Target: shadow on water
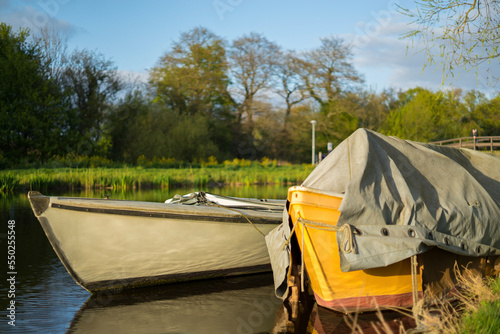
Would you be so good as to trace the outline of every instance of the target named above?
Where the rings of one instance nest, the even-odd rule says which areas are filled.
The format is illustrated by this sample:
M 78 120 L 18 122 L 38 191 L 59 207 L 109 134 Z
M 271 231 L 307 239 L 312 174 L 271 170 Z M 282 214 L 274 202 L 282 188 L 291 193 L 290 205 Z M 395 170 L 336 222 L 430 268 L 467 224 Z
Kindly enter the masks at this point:
M 112 332 L 127 333 L 234 333 L 239 334 L 264 333 L 351 333 L 355 323 L 357 329 L 366 334 L 375 333 L 386 333 L 383 328 L 389 328 L 398 334 L 401 327 L 408 328 L 416 326 L 411 318 L 395 311 L 383 311 L 384 325 L 380 320 L 380 314 L 370 312 L 349 316 L 314 305 L 311 311 L 300 315 L 301 321 L 305 321 L 304 329 L 299 332 L 293 330 L 286 318 L 286 313 L 281 300 L 275 297 L 272 274 L 260 274 L 245 276 L 174 284 L 155 287 L 128 290 L 117 293 L 109 292 L 98 293 L 90 297 L 76 314 L 67 333 L 108 333 Z
M 92 295 L 76 315 L 67 333 L 208 333 L 267 333 L 271 331 L 274 325 L 276 311 L 282 302 L 274 295 L 273 283 L 271 274 L 255 275 L 166 285 L 153 288 L 147 288 L 123 291 L 118 294 L 110 292 Z
M 8 297 L 8 285 L 1 283 L 0 288 L 0 333 L 7 333 L 128 333 L 284 333 L 287 321 L 281 301 L 275 297 L 271 273 L 265 274 L 176 284 L 125 291 L 119 293 L 103 292 L 92 296 L 74 282 L 53 251 L 30 207 L 26 194 L 0 195 L 0 248 L 2 254 L 7 254 L 7 221 L 16 220 L 16 289 L 15 293 L 16 317 L 15 327 L 7 325 L 7 307 L 12 299 Z M 307 323 L 309 332 L 324 333 L 351 333 L 350 327 L 345 323 L 345 316 L 315 306 L 310 314 L 301 315 Z M 202 189 L 217 194 L 229 196 L 263 198 L 285 198 L 287 187 L 241 187 L 237 188 Z M 177 193 L 186 194 L 194 189 L 175 189 L 170 191 L 141 191 L 111 193 L 112 198 L 153 201 L 161 202 Z M 375 313 L 367 313 L 359 316 L 359 324 L 371 329 L 371 323 L 378 321 Z M 103 197 L 105 191 L 97 193 L 47 194 L 52 195 L 68 195 L 82 197 Z M 0 279 L 5 283 L 7 270 L 6 261 L 2 259 L 0 267 Z M 386 320 L 399 317 L 385 313 Z

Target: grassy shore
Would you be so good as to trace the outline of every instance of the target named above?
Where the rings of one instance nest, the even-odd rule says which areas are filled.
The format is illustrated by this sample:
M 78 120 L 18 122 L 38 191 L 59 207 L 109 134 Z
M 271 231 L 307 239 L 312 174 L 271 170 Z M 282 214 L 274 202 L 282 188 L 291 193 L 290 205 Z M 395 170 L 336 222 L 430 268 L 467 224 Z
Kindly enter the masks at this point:
M 49 168 L 6 170 L 0 171 L 0 193 L 17 191 L 38 190 L 43 191 L 55 189 L 64 190 L 87 189 L 97 189 L 106 188 L 118 190 L 129 189 L 163 188 L 184 186 L 188 187 L 219 186 L 229 185 L 276 184 L 288 185 L 299 184 L 306 178 L 313 169 L 312 165 L 291 165 L 289 166 L 277 166 L 263 167 L 253 166 L 233 168 L 225 166 L 194 168 L 150 168 L 134 167 L 112 168 Z
M 492 334 L 499 333 L 500 329 L 500 277 L 484 279 L 467 270 L 464 275 L 458 275 L 458 279 L 459 293 L 456 295 L 458 299 L 454 304 L 447 302 L 442 302 L 427 308 L 421 308 L 417 313 L 420 323 L 420 330 L 414 331 L 408 331 L 408 333 L 434 333 L 467 334 L 471 333 Z

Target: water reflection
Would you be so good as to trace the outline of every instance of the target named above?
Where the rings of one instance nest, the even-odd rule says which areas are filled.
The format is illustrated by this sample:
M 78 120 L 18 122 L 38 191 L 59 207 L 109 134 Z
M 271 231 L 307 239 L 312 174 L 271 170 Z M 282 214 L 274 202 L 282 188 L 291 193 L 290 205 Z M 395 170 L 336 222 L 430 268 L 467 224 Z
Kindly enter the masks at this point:
M 274 326 L 276 309 L 281 306 L 281 301 L 275 297 L 273 288 L 272 275 L 267 274 L 167 285 L 159 287 L 132 290 L 116 294 L 109 292 L 94 295 L 89 299 L 75 317 L 68 332 L 75 333 L 215 333 L 269 333 Z

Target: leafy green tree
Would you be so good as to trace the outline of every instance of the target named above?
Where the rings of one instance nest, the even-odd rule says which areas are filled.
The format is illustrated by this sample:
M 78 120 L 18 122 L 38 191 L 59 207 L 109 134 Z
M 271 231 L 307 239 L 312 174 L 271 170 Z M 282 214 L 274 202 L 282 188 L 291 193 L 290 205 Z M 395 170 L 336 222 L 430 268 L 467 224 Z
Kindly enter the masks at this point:
M 211 156 L 219 156 L 219 150 L 212 140 L 208 121 L 207 117 L 201 114 L 191 115 L 179 114 L 175 111 L 169 111 L 157 104 L 152 104 L 145 113 L 140 113 L 127 132 L 125 140 L 128 144 L 124 151 L 124 158 L 129 162 L 135 162 L 139 157 L 143 155 L 148 159 L 159 158 L 164 157 L 189 162 L 199 159 L 206 159 Z
M 316 142 L 318 147 L 323 147 L 325 153 L 328 142 L 332 142 L 334 146 L 337 146 L 340 142 L 346 138 L 359 127 L 359 120 L 356 116 L 354 110 L 360 106 L 355 101 L 346 97 L 336 100 L 332 100 L 327 104 L 323 104 L 319 112 L 315 115 L 317 134 Z
M 68 106 L 67 99 L 55 80 L 50 78 L 48 67 L 44 60 L 42 51 L 39 44 L 29 40 L 29 34 L 28 30 L 20 29 L 16 34 L 6 23 L 0 23 L 0 125 L 0 154 L 14 165 L 24 161 L 29 162 L 44 161 L 53 155 L 65 152 L 65 142 L 68 137 L 69 123 Z
M 133 164 L 141 154 L 136 154 L 131 152 L 129 147 L 138 139 L 130 135 L 130 131 L 135 127 L 135 124 L 148 114 L 153 108 L 152 103 L 146 92 L 139 89 L 131 90 L 113 106 L 109 114 L 106 118 L 104 130 L 109 137 L 111 142 L 109 153 L 110 158 L 116 161 L 125 161 Z M 150 134 L 147 133 L 140 136 L 141 138 Z
M 476 108 L 472 111 L 471 116 L 472 120 L 477 126 L 480 136 L 496 136 L 500 135 L 500 95 L 498 95 L 490 101 L 484 101 L 476 106 Z
M 442 140 L 469 135 L 471 128 L 467 116 L 466 108 L 460 100 L 460 94 L 452 91 L 447 93 L 439 92 L 435 93 L 426 89 L 421 88 L 409 89 L 405 94 L 400 94 L 401 106 L 391 111 L 382 129 L 384 133 L 406 139 L 425 142 Z
M 156 93 L 155 101 L 164 105 L 180 114 L 193 115 L 199 113 L 208 117 L 215 117 L 219 114 L 224 114 L 231 104 L 232 100 L 228 90 L 229 81 L 228 76 L 228 64 L 226 58 L 225 42 L 220 38 L 205 28 L 197 27 L 186 33 L 182 33 L 179 41 L 174 43 L 171 51 L 167 52 L 150 72 L 151 78 L 151 84 Z
M 180 115 L 200 115 L 207 120 L 210 134 L 210 141 L 216 144 L 223 151 L 230 151 L 233 145 L 233 141 L 235 128 L 233 111 L 234 103 L 228 89 L 230 82 L 228 76 L 228 62 L 226 58 L 226 49 L 224 40 L 202 27 L 198 27 L 180 35 L 180 40 L 174 43 L 172 49 L 164 55 L 150 73 L 150 83 L 154 93 L 154 102 L 161 106 L 161 110 L 173 111 Z M 186 125 L 193 127 L 195 122 Z
M 107 154 L 98 148 L 102 146 L 102 140 L 107 140 L 103 135 L 103 123 L 117 94 L 123 87 L 116 68 L 111 61 L 105 58 L 103 54 L 83 49 L 85 50 L 74 50 L 65 60 L 64 72 L 62 74 L 62 80 L 63 86 L 69 91 L 72 110 L 73 114 L 71 128 L 73 140 L 71 144 L 76 154 Z
M 387 89 L 379 93 L 361 90 L 347 95 L 346 99 L 351 100 L 357 104 L 352 109 L 354 114 L 359 120 L 359 127 L 370 129 L 378 132 L 385 122 L 390 112 L 398 107 L 399 102 L 397 93 L 392 89 Z
M 286 136 L 286 150 L 281 158 L 287 161 L 298 163 L 311 163 L 311 146 L 312 142 L 311 133 L 311 127 L 310 120 L 318 118 L 317 112 L 311 100 L 309 103 L 300 104 L 294 107 L 288 119 L 287 130 L 294 135 Z M 321 148 L 321 144 L 315 146 Z

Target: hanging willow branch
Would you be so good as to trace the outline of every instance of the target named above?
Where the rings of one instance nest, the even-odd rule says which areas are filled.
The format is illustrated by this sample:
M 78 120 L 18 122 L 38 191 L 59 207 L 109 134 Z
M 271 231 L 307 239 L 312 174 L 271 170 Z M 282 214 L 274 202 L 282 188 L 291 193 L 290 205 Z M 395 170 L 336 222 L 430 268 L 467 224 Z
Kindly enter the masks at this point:
M 399 6 L 399 11 L 412 19 L 413 28 L 401 37 L 415 41 L 423 42 L 423 51 L 428 57 L 427 65 L 437 65 L 443 69 L 443 83 L 449 75 L 455 76 L 462 69 L 467 71 L 474 70 L 477 75 L 495 82 L 500 79 L 499 74 L 483 73 L 478 72 L 478 65 L 486 65 L 490 73 L 493 66 L 500 64 L 500 0 L 475 0 L 471 1 L 449 0 L 417 0 L 415 9 L 410 9 Z

